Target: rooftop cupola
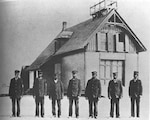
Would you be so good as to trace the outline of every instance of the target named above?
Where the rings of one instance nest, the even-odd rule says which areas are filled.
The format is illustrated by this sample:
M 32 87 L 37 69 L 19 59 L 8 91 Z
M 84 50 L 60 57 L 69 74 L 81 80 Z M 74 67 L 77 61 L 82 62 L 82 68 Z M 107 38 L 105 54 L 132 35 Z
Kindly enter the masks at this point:
M 101 0 L 100 2 L 90 7 L 90 15 L 91 15 L 93 19 L 106 15 L 109 11 L 113 9 L 117 9 L 117 0 Z

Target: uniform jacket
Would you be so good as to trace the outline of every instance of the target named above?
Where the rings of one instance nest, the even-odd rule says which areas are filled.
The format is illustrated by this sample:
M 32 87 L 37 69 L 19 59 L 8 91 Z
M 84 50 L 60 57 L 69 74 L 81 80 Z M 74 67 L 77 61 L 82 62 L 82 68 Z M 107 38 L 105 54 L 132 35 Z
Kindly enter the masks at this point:
M 19 77 L 16 81 L 15 78 L 12 78 L 10 83 L 9 90 L 9 96 L 12 98 L 20 98 L 23 94 L 23 85 L 21 77 L 20 79 Z
M 49 89 L 49 96 L 50 98 L 58 100 L 63 98 L 64 92 L 64 88 L 62 83 L 59 79 L 56 84 L 53 80 L 50 84 Z
M 137 79 L 135 83 L 134 80 L 131 80 L 129 86 L 129 96 L 134 97 L 140 97 L 138 96 L 142 95 L 142 85 L 141 80 Z
M 97 98 L 101 97 L 101 85 L 100 80 L 96 78 L 97 79 L 91 78 L 92 79 L 88 80 L 87 85 L 85 91 L 85 97 L 89 98 L 87 99 Z
M 121 98 L 122 97 L 122 93 L 123 89 L 122 91 L 122 85 L 120 80 L 117 80 L 115 84 L 114 80 L 112 80 L 109 82 L 108 89 L 108 98 Z
M 37 78 L 34 80 L 33 91 L 33 96 L 40 97 L 44 97 L 44 96 L 46 93 L 46 80 L 42 78 L 42 79 Z
M 67 97 L 77 97 L 81 95 L 81 83 L 79 79 L 75 78 L 76 79 L 72 78 L 69 82 L 68 88 L 67 91 Z

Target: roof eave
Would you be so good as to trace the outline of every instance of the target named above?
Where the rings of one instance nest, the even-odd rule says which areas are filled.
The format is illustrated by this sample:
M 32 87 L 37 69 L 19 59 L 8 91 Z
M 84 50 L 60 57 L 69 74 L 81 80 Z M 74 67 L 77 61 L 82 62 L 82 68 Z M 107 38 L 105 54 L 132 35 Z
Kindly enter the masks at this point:
M 127 26 L 128 30 L 135 39 L 137 43 L 138 43 L 142 50 L 137 51 L 139 52 L 143 52 L 147 50 L 146 48 L 136 35 L 128 25 L 124 20 L 119 14 L 116 10 L 115 11 L 117 14 L 119 16 L 126 26 Z

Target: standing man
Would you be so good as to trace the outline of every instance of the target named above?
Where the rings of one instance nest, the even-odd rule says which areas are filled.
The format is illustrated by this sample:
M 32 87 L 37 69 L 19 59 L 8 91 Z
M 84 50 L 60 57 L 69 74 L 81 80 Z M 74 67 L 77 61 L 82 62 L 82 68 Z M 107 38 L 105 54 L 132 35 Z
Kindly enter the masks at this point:
M 92 77 L 89 81 L 88 79 L 87 85 L 85 91 L 85 97 L 88 99 L 89 103 L 89 118 L 94 118 L 92 117 L 96 118 L 97 120 L 98 111 L 98 107 L 97 109 L 98 103 L 98 101 L 101 96 L 101 84 L 99 79 L 97 79 L 97 73 L 98 72 L 94 71 L 92 73 Z M 93 112 L 93 104 L 94 106 L 94 112 Z M 93 117 L 93 113 L 94 113 L 94 115 Z
M 34 81 L 33 90 L 33 96 L 35 99 L 36 107 L 36 111 L 35 116 L 39 117 L 39 103 L 41 106 L 41 117 L 44 117 L 44 97 L 46 90 L 46 81 L 43 77 L 42 71 L 40 69 L 38 72 L 38 79 L 37 77 Z
M 9 95 L 12 101 L 12 116 L 15 117 L 15 116 L 20 117 L 20 101 L 23 94 L 23 86 L 21 77 L 20 79 L 19 76 L 20 71 L 19 70 L 15 70 L 15 77 L 11 79 L 10 85 L 9 88 Z M 16 112 L 16 108 L 15 110 L 16 104 L 17 101 L 17 115 Z
M 58 111 L 58 119 L 60 117 L 61 113 L 61 99 L 63 99 L 64 92 L 64 88 L 62 83 L 61 80 L 58 80 L 58 74 L 55 74 L 54 76 L 54 80 L 50 83 L 49 90 L 49 98 L 52 99 L 52 113 L 55 118 L 56 116 L 55 105 L 57 101 Z
M 117 73 L 115 73 L 117 72 L 113 73 L 113 80 L 110 80 L 108 87 L 108 97 L 110 100 L 111 104 L 110 113 L 110 117 L 113 117 L 114 115 L 114 105 L 116 105 L 116 118 L 119 118 L 120 117 L 119 110 L 119 101 L 122 96 L 122 85 L 120 80 L 117 80 Z
M 74 101 L 75 103 L 75 110 L 76 118 L 80 117 L 79 116 L 79 97 L 81 94 L 81 83 L 79 79 L 77 77 L 77 72 L 79 71 L 74 70 L 73 72 L 72 70 L 72 74 L 73 78 L 69 81 L 69 83 L 67 91 L 67 96 L 69 99 L 69 117 L 72 117 L 72 107 Z
M 131 117 L 135 117 L 134 111 L 135 101 L 136 103 L 136 116 L 139 117 L 141 116 L 139 116 L 140 106 L 140 97 L 142 94 L 142 84 L 141 80 L 138 79 L 138 71 L 134 71 L 134 78 L 130 81 L 129 88 L 129 95 L 131 99 Z

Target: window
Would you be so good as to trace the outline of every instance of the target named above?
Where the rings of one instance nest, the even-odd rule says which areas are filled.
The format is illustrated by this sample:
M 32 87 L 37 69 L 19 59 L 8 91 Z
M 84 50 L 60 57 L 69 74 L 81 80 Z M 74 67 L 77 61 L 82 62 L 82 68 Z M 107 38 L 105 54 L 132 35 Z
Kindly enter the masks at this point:
M 66 40 L 67 39 L 58 39 L 55 43 L 55 52 L 61 47 L 65 44 Z
M 125 51 L 125 34 L 121 33 L 117 33 L 114 35 L 115 37 L 116 50 L 117 52 L 121 52 Z

